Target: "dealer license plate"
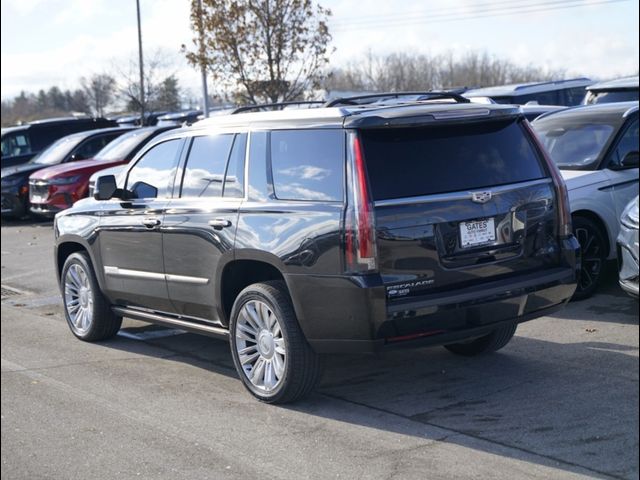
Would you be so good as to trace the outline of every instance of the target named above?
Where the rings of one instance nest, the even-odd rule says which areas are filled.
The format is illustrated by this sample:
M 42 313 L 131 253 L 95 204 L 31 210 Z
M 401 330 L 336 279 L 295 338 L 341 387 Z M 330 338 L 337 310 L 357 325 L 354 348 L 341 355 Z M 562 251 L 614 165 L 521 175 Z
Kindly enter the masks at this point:
M 494 242 L 496 238 L 494 218 L 484 219 L 459 223 L 460 229 L 461 247 L 465 248 Z

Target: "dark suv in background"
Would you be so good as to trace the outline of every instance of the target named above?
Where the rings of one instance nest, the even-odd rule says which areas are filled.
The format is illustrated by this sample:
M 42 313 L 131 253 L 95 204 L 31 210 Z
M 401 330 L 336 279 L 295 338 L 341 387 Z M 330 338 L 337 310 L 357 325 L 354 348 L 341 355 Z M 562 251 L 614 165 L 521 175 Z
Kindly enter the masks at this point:
M 1 162 L 2 168 L 21 164 L 28 161 L 55 141 L 70 134 L 83 131 L 118 126 L 116 122 L 101 118 L 79 117 L 55 118 L 30 122 L 25 124 L 1 129 L 1 145 L 2 157 Z
M 578 244 L 573 236 L 565 186 L 555 166 L 546 156 L 517 106 L 472 104 L 455 94 L 431 93 L 409 101 L 397 94 L 335 100 L 323 108 L 237 114 L 217 117 L 156 137 L 130 164 L 120 186 L 112 175 L 97 180 L 95 198 L 83 200 L 55 217 L 55 259 L 68 325 L 75 336 L 90 342 L 116 335 L 124 316 L 228 339 L 236 369 L 246 388 L 258 399 L 271 403 L 291 402 L 309 393 L 321 378 L 322 354 L 369 352 L 396 345 L 443 345 L 453 353 L 469 356 L 497 350 L 509 343 L 519 323 L 556 311 L 570 299 L 576 287 Z
M 2 168 L 1 173 L 1 214 L 8 217 L 19 218 L 28 213 L 30 208 L 29 197 L 29 176 L 35 172 L 56 165 L 83 160 L 92 157 L 114 139 L 131 130 L 130 128 L 116 127 L 81 132 L 66 136 L 60 139 L 26 163 L 12 167 Z

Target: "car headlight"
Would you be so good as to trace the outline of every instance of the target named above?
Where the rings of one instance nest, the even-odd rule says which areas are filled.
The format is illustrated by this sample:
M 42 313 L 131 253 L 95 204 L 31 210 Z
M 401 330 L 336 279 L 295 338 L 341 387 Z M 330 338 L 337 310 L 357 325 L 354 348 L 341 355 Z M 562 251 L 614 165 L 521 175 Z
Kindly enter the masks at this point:
M 72 184 L 78 181 L 81 177 L 81 175 L 75 175 L 77 176 L 60 177 L 56 177 L 49 179 L 48 179 L 47 183 L 51 185 L 67 185 Z
M 629 203 L 623 212 L 621 216 L 621 220 L 622 224 L 628 228 L 635 229 L 639 229 L 639 200 L 637 196 L 633 201 Z

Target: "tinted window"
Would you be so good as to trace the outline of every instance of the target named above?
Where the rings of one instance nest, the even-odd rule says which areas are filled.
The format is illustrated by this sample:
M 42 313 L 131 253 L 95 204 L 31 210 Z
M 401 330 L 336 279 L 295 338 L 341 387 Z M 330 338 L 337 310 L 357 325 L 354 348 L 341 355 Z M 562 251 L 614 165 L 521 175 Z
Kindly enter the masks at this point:
M 522 127 L 517 122 L 510 122 L 492 122 L 423 128 L 376 130 L 362 130 L 362 134 L 366 162 L 373 194 L 375 200 L 389 199 L 476 189 L 543 178 L 544 174 L 536 154 Z
M 124 134 L 110 143 L 95 155 L 96 160 L 110 161 L 117 160 L 125 160 L 157 132 L 153 130 L 147 129 L 139 129 Z
M 178 139 L 174 139 L 159 144 L 153 147 L 144 154 L 130 171 L 127 178 L 126 188 L 136 194 L 138 198 L 147 198 L 154 193 L 146 186 L 138 182 L 143 182 L 157 189 L 157 198 L 164 198 L 169 197 L 171 193 L 171 187 L 176 171 L 179 155 L 179 148 L 181 141 Z
M 610 161 L 610 165 L 616 166 L 621 164 L 622 161 L 627 154 L 631 152 L 639 152 L 639 120 L 635 118 L 630 124 L 625 131 L 611 157 Z
M 102 135 L 97 137 L 92 138 L 83 143 L 74 153 L 79 159 L 86 159 L 91 158 L 101 150 L 114 139 L 122 134 L 119 132 L 106 135 Z
M 221 197 L 225 170 L 234 135 L 225 133 L 224 135 L 215 135 L 194 137 L 190 149 L 184 173 L 181 195 L 183 197 Z
M 244 165 L 247 135 L 245 134 L 238 134 L 235 138 L 226 172 L 223 194 L 224 197 L 232 197 L 239 198 L 244 196 Z
M 31 160 L 33 163 L 51 165 L 61 163 L 71 152 L 78 144 L 81 140 L 81 136 L 73 135 L 62 138 L 43 151 Z
M 564 90 L 565 100 L 565 105 L 572 106 L 581 104 L 585 96 L 586 91 L 585 87 L 577 87 Z
M 561 103 L 558 97 L 559 91 L 548 91 L 546 92 L 540 92 L 516 97 L 516 103 L 524 105 L 529 102 L 535 102 L 540 105 L 557 105 Z
M 2 137 L 1 146 L 3 156 L 14 156 L 27 154 L 31 152 L 31 148 L 29 140 L 29 136 L 25 133 L 11 133 L 7 134 Z
M 608 103 L 632 101 L 637 101 L 639 98 L 639 90 L 621 90 L 619 91 L 592 91 L 587 96 L 586 104 L 593 104 Z
M 271 133 L 271 162 L 275 193 L 278 199 L 305 200 L 341 201 L 343 197 L 344 169 L 345 161 L 344 134 L 342 130 L 300 130 L 296 131 L 275 131 Z

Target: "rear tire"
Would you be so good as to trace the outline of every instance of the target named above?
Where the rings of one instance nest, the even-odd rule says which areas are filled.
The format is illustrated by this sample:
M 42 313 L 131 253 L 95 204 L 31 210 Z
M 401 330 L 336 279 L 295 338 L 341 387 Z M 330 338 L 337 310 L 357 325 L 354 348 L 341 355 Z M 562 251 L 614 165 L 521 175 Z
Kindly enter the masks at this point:
M 312 350 L 300 328 L 284 282 L 280 281 L 269 281 L 251 285 L 244 289 L 235 300 L 231 315 L 230 332 L 230 346 L 235 367 L 244 385 L 251 394 L 261 401 L 272 404 L 281 404 L 298 400 L 310 394 L 320 380 L 322 372 L 322 358 Z
M 573 225 L 574 235 L 580 244 L 581 250 L 581 269 L 576 290 L 572 298 L 575 300 L 580 300 L 585 299 L 593 295 L 597 290 L 602 274 L 607 255 L 606 248 L 605 237 L 601 229 L 595 222 L 588 218 L 576 215 L 573 219 Z
M 518 324 L 514 324 L 499 328 L 493 331 L 489 334 L 478 338 L 469 342 L 457 343 L 445 345 L 446 349 L 455 354 L 465 356 L 474 356 L 482 354 L 494 352 L 502 348 L 507 345 L 514 335 Z
M 61 279 L 65 317 L 72 332 L 79 339 L 90 342 L 104 340 L 114 336 L 119 331 L 123 318 L 114 314 L 111 309 L 111 305 L 101 291 L 88 255 L 83 252 L 77 252 L 70 255 L 65 262 L 62 272 Z

